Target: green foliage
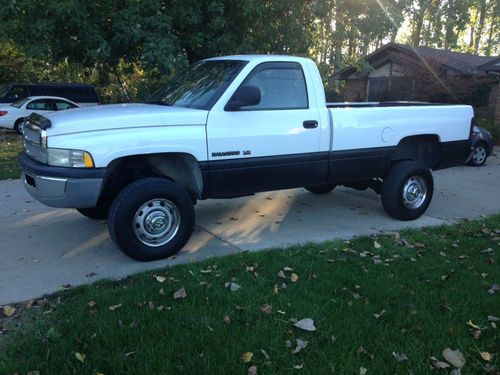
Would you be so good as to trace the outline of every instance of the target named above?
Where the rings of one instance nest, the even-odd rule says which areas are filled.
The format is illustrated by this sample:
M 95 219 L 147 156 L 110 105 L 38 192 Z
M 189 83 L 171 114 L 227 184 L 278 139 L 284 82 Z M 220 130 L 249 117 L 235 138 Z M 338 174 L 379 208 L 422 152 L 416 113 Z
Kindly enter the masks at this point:
M 483 118 L 476 118 L 477 125 L 488 130 L 491 134 L 496 142 L 500 140 L 500 131 L 499 127 L 495 125 L 493 121 Z
M 324 73 L 327 91 L 333 92 L 336 84 L 328 80 L 331 73 L 357 62 L 362 57 L 388 41 L 407 41 L 441 48 L 466 50 L 471 52 L 482 51 L 489 54 L 498 53 L 500 33 L 500 2 L 493 0 L 455 0 L 451 1 L 417 0 L 198 0 L 99 0 L 95 1 L 73 0 L 0 0 L 0 83 L 27 81 L 64 81 L 89 82 L 97 86 L 104 102 L 124 101 L 118 75 L 127 83 L 129 92 L 134 100 L 144 99 L 166 80 L 188 64 L 207 57 L 239 53 L 259 53 L 290 54 L 308 56 L 319 62 Z M 464 35 L 470 32 L 474 40 L 464 46 Z M 409 36 L 401 33 L 404 22 L 410 26 Z

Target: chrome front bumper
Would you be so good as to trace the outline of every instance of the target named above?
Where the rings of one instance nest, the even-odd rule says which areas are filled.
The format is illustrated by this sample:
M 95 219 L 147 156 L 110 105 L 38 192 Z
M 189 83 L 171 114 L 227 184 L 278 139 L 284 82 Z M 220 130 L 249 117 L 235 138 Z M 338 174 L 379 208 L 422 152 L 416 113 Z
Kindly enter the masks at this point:
M 100 195 L 106 171 L 106 168 L 95 168 L 89 169 L 54 167 L 43 164 L 29 158 L 25 153 L 21 153 L 18 158 L 22 171 L 21 178 L 26 189 L 33 198 L 46 205 L 55 207 L 76 208 L 90 208 L 95 206 Z
M 54 207 L 77 208 L 87 208 L 95 206 L 99 197 L 103 180 L 102 178 L 65 178 L 41 176 L 36 175 L 23 171 L 21 177 L 26 189 L 33 198 L 46 205 Z

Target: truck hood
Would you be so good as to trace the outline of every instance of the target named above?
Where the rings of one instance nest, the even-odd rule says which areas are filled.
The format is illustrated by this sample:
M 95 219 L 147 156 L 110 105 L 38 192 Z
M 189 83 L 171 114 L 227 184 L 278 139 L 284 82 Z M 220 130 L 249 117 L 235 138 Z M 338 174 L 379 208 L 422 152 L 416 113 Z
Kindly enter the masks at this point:
M 115 129 L 161 126 L 206 125 L 208 111 L 204 110 L 148 104 L 139 104 L 125 104 L 103 105 L 73 109 L 52 113 L 45 116 L 51 121 L 51 126 L 47 131 L 48 135 L 60 135 L 74 133 Z

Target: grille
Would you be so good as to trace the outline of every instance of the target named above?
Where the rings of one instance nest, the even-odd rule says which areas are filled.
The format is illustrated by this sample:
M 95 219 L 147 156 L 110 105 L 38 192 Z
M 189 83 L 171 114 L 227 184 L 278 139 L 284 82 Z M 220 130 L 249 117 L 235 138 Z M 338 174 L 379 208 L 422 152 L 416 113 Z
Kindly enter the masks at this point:
M 47 159 L 46 150 L 43 146 L 41 140 L 42 136 L 41 133 L 42 131 L 39 127 L 35 126 L 27 120 L 26 120 L 22 127 L 24 148 L 27 155 L 31 158 L 42 163 L 46 163 Z

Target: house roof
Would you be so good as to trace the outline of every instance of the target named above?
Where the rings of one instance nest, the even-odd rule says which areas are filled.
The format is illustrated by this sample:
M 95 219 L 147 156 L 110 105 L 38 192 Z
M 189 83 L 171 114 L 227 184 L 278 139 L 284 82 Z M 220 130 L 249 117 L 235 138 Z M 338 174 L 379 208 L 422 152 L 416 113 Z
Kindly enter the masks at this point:
M 478 66 L 477 69 L 488 72 L 500 72 L 500 57 L 496 57 L 491 61 L 485 64 Z
M 444 68 L 452 69 L 459 74 L 468 75 L 486 75 L 485 70 L 479 67 L 486 66 L 498 59 L 499 63 L 496 69 L 500 69 L 500 58 L 475 55 L 425 47 L 421 46 L 417 47 L 410 45 L 395 43 L 388 43 L 365 57 L 364 60 L 369 63 L 380 59 L 384 54 L 393 50 L 404 53 L 417 58 L 419 57 L 425 60 L 429 60 L 441 64 Z M 368 72 L 360 72 L 354 67 L 349 67 L 334 74 L 333 79 L 345 79 L 352 75 L 352 78 L 363 78 L 367 76 Z M 388 60 L 392 59 L 388 56 Z

